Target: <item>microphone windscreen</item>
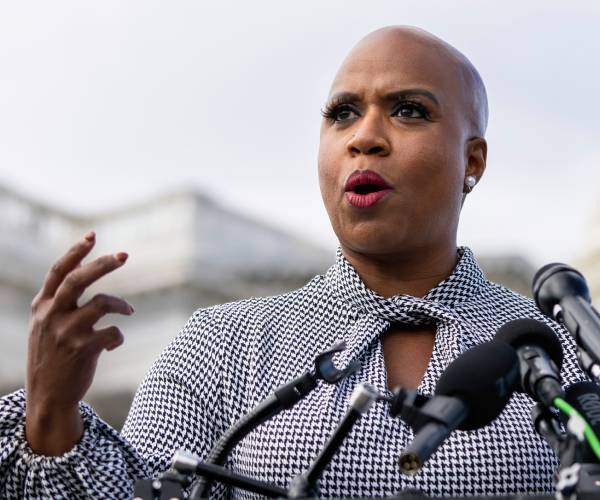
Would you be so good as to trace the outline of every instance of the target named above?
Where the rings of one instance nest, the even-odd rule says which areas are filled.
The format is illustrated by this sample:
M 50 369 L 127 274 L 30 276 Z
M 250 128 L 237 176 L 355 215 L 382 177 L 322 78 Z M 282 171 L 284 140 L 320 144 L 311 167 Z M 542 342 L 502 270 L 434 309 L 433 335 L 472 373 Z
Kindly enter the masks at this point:
M 555 332 L 546 324 L 534 319 L 527 318 L 523 318 L 508 322 L 499 329 L 494 339 L 506 343 L 512 346 L 515 350 L 525 345 L 531 345 L 538 346 L 544 350 L 560 370 L 563 359 L 563 351 L 559 340 Z
M 565 391 L 565 400 L 582 415 L 582 416 L 592 427 L 596 435 L 600 435 L 600 386 L 591 382 L 578 382 L 568 387 Z M 593 452 L 586 442 L 583 448 L 583 461 L 588 462 L 597 463 L 598 460 Z
M 540 268 L 535 274 L 532 280 L 532 289 L 534 296 L 539 292 L 539 288 L 543 285 L 548 276 L 552 274 L 557 269 L 563 268 L 564 264 L 560 263 L 549 263 Z M 552 270 L 552 272 L 548 271 Z
M 549 285 L 548 281 L 557 270 L 561 270 L 564 264 L 558 263 L 550 263 L 545 265 L 536 272 L 532 281 L 532 294 L 537 307 L 548 317 L 554 317 L 554 307 L 560 300 L 560 298 L 556 296 L 556 292 L 552 286 L 547 286 Z M 541 293 L 543 289 L 545 293 Z
M 441 395 L 458 397 L 465 402 L 469 409 L 468 415 L 458 428 L 462 430 L 471 430 L 483 427 L 495 419 L 502 411 L 508 402 L 519 380 L 519 365 L 518 358 L 514 349 L 505 343 L 492 341 L 478 345 L 463 353 L 450 364 L 440 378 L 436 386 L 436 395 Z
M 584 276 L 577 270 L 567 264 L 559 263 L 551 263 L 544 266 L 536 272 L 532 284 L 533 297 L 539 309 L 546 315 L 550 317 L 555 317 L 554 307 L 558 304 L 566 297 L 573 296 L 583 298 L 586 302 L 591 302 L 590 291 Z

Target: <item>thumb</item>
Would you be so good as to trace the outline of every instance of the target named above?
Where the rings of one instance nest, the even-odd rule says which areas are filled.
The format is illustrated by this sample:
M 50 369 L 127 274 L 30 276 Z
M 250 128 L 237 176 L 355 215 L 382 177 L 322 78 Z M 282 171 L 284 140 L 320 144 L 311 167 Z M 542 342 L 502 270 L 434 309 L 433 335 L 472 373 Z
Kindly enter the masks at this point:
M 95 330 L 93 334 L 94 338 L 93 342 L 98 351 L 105 349 L 109 351 L 113 350 L 121 345 L 124 341 L 124 336 L 118 327 L 114 326 L 110 326 L 105 328 Z

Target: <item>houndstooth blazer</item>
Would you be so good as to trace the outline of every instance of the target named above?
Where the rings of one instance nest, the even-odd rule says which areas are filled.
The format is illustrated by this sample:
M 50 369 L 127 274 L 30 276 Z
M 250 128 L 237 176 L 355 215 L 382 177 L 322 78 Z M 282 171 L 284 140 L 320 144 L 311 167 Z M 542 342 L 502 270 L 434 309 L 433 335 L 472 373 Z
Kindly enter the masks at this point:
M 437 329 L 433 353 L 418 390 L 429 396 L 446 366 L 468 348 L 493 338 L 497 329 L 507 321 L 523 317 L 539 319 L 554 327 L 566 352 L 561 375 L 565 386 L 585 378 L 577 364 L 574 341 L 562 327 L 544 317 L 530 300 L 486 279 L 469 249 L 462 246 L 454 273 L 422 298 L 403 296 L 384 298 L 367 289 L 338 247 L 336 263 L 324 274 L 316 276 L 302 288 L 282 295 L 248 299 L 198 310 L 152 366 L 136 394 L 122 434 L 107 426 L 85 402 L 80 405 L 86 427 L 81 442 L 61 457 L 36 456 L 28 447 L 24 435 L 24 394 L 23 389 L 0 399 L 0 497 L 9 499 L 58 498 L 131 498 L 135 479 L 155 476 L 168 467 L 173 453 L 182 447 L 204 458 L 218 437 L 236 420 L 276 388 L 312 368 L 315 356 L 342 339 L 348 348 L 335 359 L 341 368 L 354 359 L 362 362 L 359 371 L 335 385 L 322 384 L 299 404 L 269 421 L 247 436 L 233 451 L 226 465 L 239 473 L 287 487 L 295 476 L 305 471 L 322 448 L 347 409 L 351 392 L 363 380 L 382 392 L 388 391 L 380 336 L 393 322 L 416 323 L 435 322 Z M 322 497 L 390 496 L 409 488 L 440 496 L 552 492 L 557 459 L 545 442 L 534 432 L 529 414 L 532 401 L 524 394 L 515 394 L 503 412 L 491 425 L 476 431 L 455 431 L 414 478 L 401 475 L 397 462 L 398 454 L 414 436 L 409 426 L 391 415 L 382 401 L 358 422 L 318 483 Z M 252 498 L 256 495 L 215 485 L 211 493 L 218 497 Z

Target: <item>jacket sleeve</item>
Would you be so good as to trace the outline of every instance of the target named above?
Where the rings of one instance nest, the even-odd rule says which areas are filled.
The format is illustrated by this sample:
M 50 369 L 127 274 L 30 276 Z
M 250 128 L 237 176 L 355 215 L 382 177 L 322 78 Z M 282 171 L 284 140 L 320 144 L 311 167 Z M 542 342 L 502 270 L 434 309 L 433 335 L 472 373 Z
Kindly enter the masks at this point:
M 29 447 L 25 438 L 25 391 L 19 390 L 0 399 L 0 498 L 13 499 L 63 498 L 94 498 L 131 499 L 135 480 L 155 477 L 168 467 L 175 452 L 182 447 L 204 458 L 212 445 L 224 430 L 221 394 L 221 372 L 223 348 L 219 325 L 213 320 L 214 308 L 197 310 L 182 330 L 155 362 L 137 391 L 121 435 L 101 419 L 88 404 L 80 402 L 80 409 L 84 422 L 84 433 L 79 443 L 62 456 L 50 457 L 35 454 Z M 226 492 L 221 487 L 213 493 L 222 497 Z

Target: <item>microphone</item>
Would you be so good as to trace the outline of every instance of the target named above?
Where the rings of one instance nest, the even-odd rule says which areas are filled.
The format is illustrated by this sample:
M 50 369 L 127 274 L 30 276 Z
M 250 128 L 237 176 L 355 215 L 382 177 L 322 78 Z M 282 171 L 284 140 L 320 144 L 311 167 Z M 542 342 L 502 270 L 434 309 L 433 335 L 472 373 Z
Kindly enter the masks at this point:
M 581 273 L 568 265 L 559 263 L 551 263 L 539 269 L 534 277 L 532 286 L 534 299 L 537 305 L 544 314 L 565 325 L 575 339 L 578 346 L 584 350 L 596 363 L 600 363 L 600 314 L 591 304 L 590 292 L 585 279 Z
M 597 384 L 590 382 L 578 382 L 565 389 L 565 399 L 584 419 L 592 428 L 596 435 L 600 435 L 600 388 Z M 585 440 L 581 447 L 581 456 L 582 462 L 589 463 L 598 463 L 598 459 Z
M 521 378 L 521 387 L 516 389 L 524 392 L 547 407 L 551 407 L 555 398 L 563 396 L 559 373 L 563 358 L 562 347 L 554 331 L 547 325 L 537 320 L 524 318 L 511 321 L 503 325 L 496 334 L 495 340 L 507 343 L 514 348 L 518 356 Z
M 288 410 L 304 398 L 318 386 L 318 381 L 322 380 L 330 384 L 335 384 L 355 371 L 359 365 L 357 361 L 352 362 L 343 370 L 337 368 L 333 362 L 333 358 L 335 354 L 344 350 L 346 346 L 344 341 L 333 346 L 328 350 L 318 354 L 314 361 L 315 369 L 307 372 L 292 381 L 281 386 L 236 421 L 216 442 L 205 459 L 206 464 L 222 466 L 224 465 L 231 450 L 244 438 L 256 428 L 283 411 Z M 208 497 L 214 475 L 203 475 L 196 483 L 190 492 L 189 499 L 194 500 Z
M 292 482 L 288 491 L 287 498 L 314 498 L 318 497 L 318 490 L 317 483 L 323 472 L 339 449 L 345 439 L 352 430 L 354 425 L 364 414 L 368 412 L 373 403 L 379 398 L 378 392 L 367 383 L 361 383 L 353 391 L 350 402 L 350 407 L 347 412 L 322 450 L 306 472 L 296 477 Z
M 508 402 L 518 381 L 519 372 L 518 359 L 513 348 L 504 343 L 492 341 L 480 344 L 463 353 L 450 364 L 440 378 L 436 386 L 435 395 L 424 404 L 417 412 L 422 419 L 419 425 L 413 425 L 416 433 L 415 438 L 399 457 L 399 464 L 402 472 L 409 475 L 415 475 L 428 459 L 454 430 L 475 430 L 489 424 L 499 415 Z

